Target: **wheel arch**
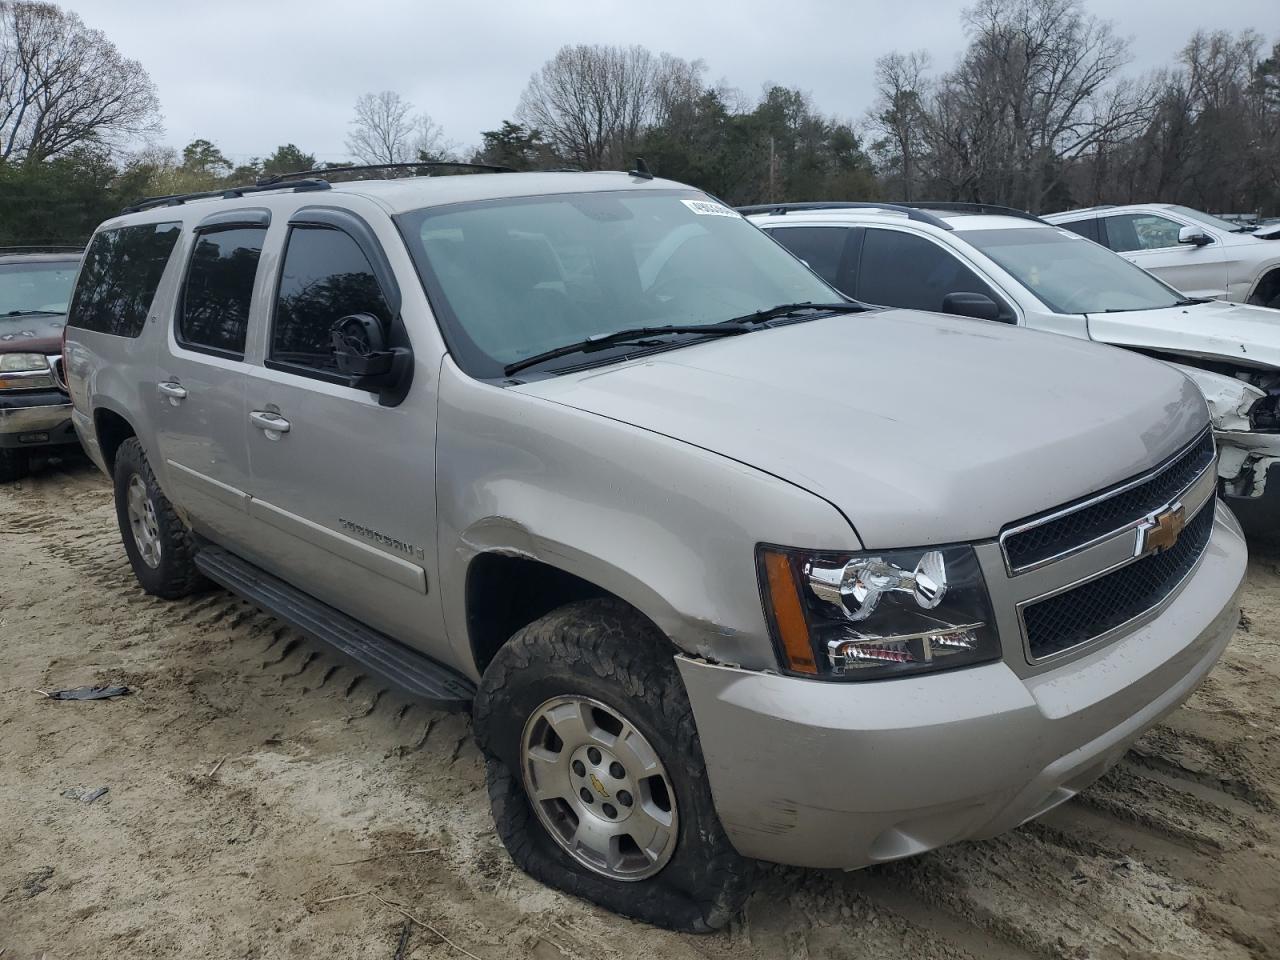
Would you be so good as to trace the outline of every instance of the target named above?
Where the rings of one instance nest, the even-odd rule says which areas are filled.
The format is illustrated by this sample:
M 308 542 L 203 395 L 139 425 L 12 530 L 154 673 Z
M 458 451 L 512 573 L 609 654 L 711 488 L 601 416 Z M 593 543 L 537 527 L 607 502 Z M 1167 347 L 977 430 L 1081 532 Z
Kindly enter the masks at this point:
M 494 657 L 517 631 L 558 608 L 578 600 L 608 598 L 623 603 L 651 622 L 668 641 L 673 654 L 680 650 L 671 637 L 651 612 L 655 605 L 652 599 L 637 598 L 635 589 L 614 589 L 528 552 L 507 548 L 495 547 L 476 553 L 467 565 L 464 583 L 465 624 L 470 655 L 477 676 L 482 675 Z
M 1265 268 L 1246 299 L 1248 303 L 1267 306 L 1280 300 L 1280 263 L 1274 263 Z
M 115 457 L 121 444 L 131 437 L 138 437 L 138 432 L 128 416 L 108 405 L 98 405 L 93 412 L 93 421 L 94 429 L 104 463 L 109 474 L 114 468 Z

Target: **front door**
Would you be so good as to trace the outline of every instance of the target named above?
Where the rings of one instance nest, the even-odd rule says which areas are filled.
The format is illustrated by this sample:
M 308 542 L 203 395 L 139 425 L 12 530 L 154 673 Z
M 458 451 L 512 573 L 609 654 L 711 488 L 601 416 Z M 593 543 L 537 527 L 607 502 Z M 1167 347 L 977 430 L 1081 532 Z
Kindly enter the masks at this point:
M 1218 240 L 1204 246 L 1178 243 L 1179 232 L 1185 224 L 1165 216 L 1149 213 L 1108 215 L 1103 221 L 1109 247 L 1188 296 L 1224 299 L 1227 294 L 1227 270 L 1221 244 Z
M 331 328 L 341 316 L 371 314 L 387 324 L 399 310 L 399 293 L 380 246 L 370 229 L 345 211 L 329 215 L 309 218 L 326 222 L 291 222 L 285 240 L 279 281 L 270 309 L 263 367 L 255 367 L 244 410 L 252 475 L 250 510 L 260 527 L 255 539 L 255 559 L 268 570 L 320 600 L 439 659 L 447 655 L 436 596 L 434 477 L 434 390 L 424 372 L 401 404 L 381 407 L 377 395 L 347 385 L 336 367 L 331 342 Z M 342 229 L 344 220 L 361 229 Z

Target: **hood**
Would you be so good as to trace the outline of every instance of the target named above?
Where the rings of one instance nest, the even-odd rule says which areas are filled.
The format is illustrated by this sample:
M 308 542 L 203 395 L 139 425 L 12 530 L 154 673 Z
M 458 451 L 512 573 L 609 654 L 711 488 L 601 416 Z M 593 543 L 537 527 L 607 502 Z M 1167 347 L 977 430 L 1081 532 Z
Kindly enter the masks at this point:
M 16 317 L 0 316 L 0 353 L 35 352 L 48 355 L 60 353 L 62 333 L 66 316 L 25 315 Z
M 685 441 L 781 477 L 831 502 L 846 515 L 867 547 L 911 546 L 993 538 L 1003 525 L 1127 479 L 1176 451 L 1207 424 L 1206 404 L 1192 383 L 1168 365 L 1085 341 L 986 322 L 908 311 L 894 310 L 840 316 L 716 340 L 613 366 L 552 378 L 512 388 Z
M 1280 311 L 1264 307 L 1221 301 L 1161 309 L 1087 314 L 1089 335 L 1097 341 L 1121 346 L 1145 348 L 1188 356 L 1223 360 L 1260 368 L 1280 368 Z

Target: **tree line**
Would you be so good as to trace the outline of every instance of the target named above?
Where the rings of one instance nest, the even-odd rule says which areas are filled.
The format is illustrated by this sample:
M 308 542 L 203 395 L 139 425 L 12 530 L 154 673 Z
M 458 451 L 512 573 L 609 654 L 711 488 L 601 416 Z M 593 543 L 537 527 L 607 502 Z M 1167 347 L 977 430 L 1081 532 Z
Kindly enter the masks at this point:
M 772 84 L 756 96 L 707 79 L 707 64 L 637 47 L 575 44 L 563 47 L 530 78 L 511 115 L 470 149 L 447 140 L 432 117 L 392 90 L 358 96 L 345 130 L 349 162 L 370 164 L 465 161 L 532 169 L 627 169 L 641 155 L 655 174 L 695 185 L 733 204 L 811 200 L 956 200 L 1006 204 L 1040 213 L 1080 205 L 1151 200 L 1178 202 L 1217 212 L 1280 212 L 1280 41 L 1268 48 L 1261 34 L 1198 31 L 1165 68 L 1140 76 L 1130 72 L 1130 43 L 1076 0 L 978 0 L 961 15 L 967 45 L 949 70 L 936 71 L 927 51 L 890 52 L 876 60 L 874 102 L 853 119 L 825 114 L 803 90 Z M 0 245 L 81 241 L 102 220 L 142 196 L 218 189 L 285 172 L 331 166 L 290 142 L 238 165 L 207 139 L 197 139 L 180 151 L 153 145 L 160 131 L 158 95 L 143 66 L 122 56 L 108 38 L 51 2 L 0 0 Z

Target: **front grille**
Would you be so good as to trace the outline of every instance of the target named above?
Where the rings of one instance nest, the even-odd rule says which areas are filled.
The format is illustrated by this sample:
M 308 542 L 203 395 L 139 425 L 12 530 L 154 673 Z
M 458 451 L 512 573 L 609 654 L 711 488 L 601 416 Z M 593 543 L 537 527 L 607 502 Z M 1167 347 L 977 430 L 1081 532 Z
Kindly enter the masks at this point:
M 1129 621 L 1155 606 L 1168 596 L 1194 566 L 1208 543 L 1214 519 L 1215 499 L 1211 497 L 1184 529 L 1175 544 L 1165 551 L 1145 557 L 1082 585 L 1028 605 L 1022 612 L 1030 654 L 1035 659 L 1042 659 L 1084 643 Z
M 1182 492 L 1214 461 L 1214 444 L 1212 436 L 1208 431 L 1149 478 L 1094 502 L 1004 537 L 1002 541 L 1008 566 L 1015 572 L 1076 549 L 1110 533 L 1120 530 L 1168 504 Z M 1035 523 L 1034 518 L 1017 524 Z

